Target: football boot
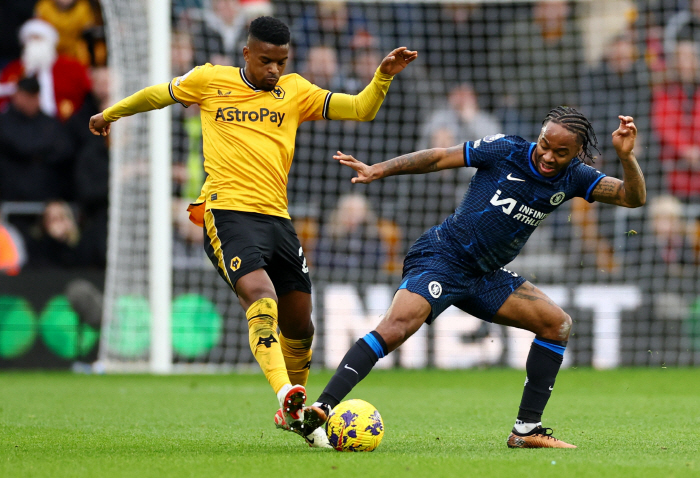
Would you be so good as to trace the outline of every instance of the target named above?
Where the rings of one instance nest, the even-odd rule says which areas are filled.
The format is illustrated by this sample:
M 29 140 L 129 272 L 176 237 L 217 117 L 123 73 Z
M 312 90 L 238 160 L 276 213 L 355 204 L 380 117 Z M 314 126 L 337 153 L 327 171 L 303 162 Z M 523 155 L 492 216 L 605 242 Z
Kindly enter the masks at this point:
M 550 428 L 545 428 L 539 425 L 526 434 L 520 434 L 514 428 L 506 441 L 509 448 L 577 448 L 576 446 L 565 442 L 552 436 L 553 430 Z
M 301 385 L 293 385 L 287 392 L 281 403 L 281 409 L 284 419 L 284 423 L 290 427 L 296 426 L 300 427 L 304 419 L 304 411 L 306 396 L 305 388 Z M 275 420 L 277 423 L 277 416 Z

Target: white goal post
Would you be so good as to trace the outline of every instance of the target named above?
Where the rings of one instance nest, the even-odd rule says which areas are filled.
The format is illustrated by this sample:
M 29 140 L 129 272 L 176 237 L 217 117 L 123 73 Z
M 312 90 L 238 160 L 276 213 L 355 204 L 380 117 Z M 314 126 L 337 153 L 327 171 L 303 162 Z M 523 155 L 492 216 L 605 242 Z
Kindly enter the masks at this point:
M 132 364 L 135 370 L 148 370 L 154 373 L 171 373 L 173 364 L 171 322 L 172 278 L 172 214 L 170 206 L 171 190 L 171 119 L 168 109 L 151 111 L 147 115 L 147 148 L 142 143 L 130 144 L 144 128 L 143 118 L 131 118 L 120 121 L 114 128 L 114 142 L 111 173 L 111 197 L 108 269 L 105 298 L 106 324 L 112 324 L 116 290 L 127 290 L 138 296 L 148 296 L 150 305 L 150 328 L 134 332 L 138 335 L 150 335 L 150 353 Z M 128 1 L 102 0 L 102 5 L 105 17 L 110 55 L 109 65 L 113 74 L 114 82 L 113 99 L 122 98 L 145 86 L 166 82 L 171 79 L 170 33 L 171 0 Z M 124 197 L 134 193 L 124 191 L 133 188 L 149 194 L 138 196 L 146 199 L 147 205 L 140 205 L 148 211 L 147 229 L 136 236 L 122 234 L 132 226 L 128 222 L 138 220 L 134 210 L 123 204 Z M 112 362 L 109 343 L 120 332 L 107 326 L 103 329 L 100 358 L 110 370 Z M 129 261 L 121 252 L 122 246 L 133 244 L 134 240 L 139 241 L 137 263 Z M 130 267 L 146 267 L 147 275 L 130 273 Z M 133 176 L 125 176 L 124 171 L 132 164 Z M 145 153 L 147 161 L 138 161 Z M 119 270 L 127 276 L 119 278 Z M 147 171 L 142 168 L 144 162 L 148 165 Z M 143 181 L 142 175 L 146 175 L 149 180 Z

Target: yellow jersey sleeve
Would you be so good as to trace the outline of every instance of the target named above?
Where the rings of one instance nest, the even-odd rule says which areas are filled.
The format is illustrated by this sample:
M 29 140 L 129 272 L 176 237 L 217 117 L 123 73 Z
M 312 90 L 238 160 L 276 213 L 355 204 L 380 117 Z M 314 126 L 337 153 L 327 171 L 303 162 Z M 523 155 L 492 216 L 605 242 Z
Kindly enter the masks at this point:
M 103 118 L 109 122 L 113 122 L 120 118 L 130 116 L 138 113 L 150 111 L 156 109 L 160 109 L 175 103 L 172 99 L 168 92 L 168 84 L 164 83 L 159 85 L 155 85 L 145 88 L 130 96 L 121 100 L 103 111 Z
M 391 83 L 393 76 L 382 74 L 378 67 L 372 80 L 364 90 L 357 95 L 337 94 L 333 94 L 328 103 L 327 111 L 324 117 L 334 120 L 346 120 L 369 121 L 373 120 L 381 106 Z
M 299 117 L 299 123 L 306 121 L 312 121 L 327 118 L 328 106 L 332 93 L 313 84 L 301 76 L 297 75 L 297 93 Z
M 192 104 L 201 104 L 202 99 L 205 88 L 210 84 L 215 74 L 215 67 L 208 63 L 204 65 L 198 66 L 181 76 L 175 78 L 170 82 L 169 89 L 172 99 L 186 107 Z

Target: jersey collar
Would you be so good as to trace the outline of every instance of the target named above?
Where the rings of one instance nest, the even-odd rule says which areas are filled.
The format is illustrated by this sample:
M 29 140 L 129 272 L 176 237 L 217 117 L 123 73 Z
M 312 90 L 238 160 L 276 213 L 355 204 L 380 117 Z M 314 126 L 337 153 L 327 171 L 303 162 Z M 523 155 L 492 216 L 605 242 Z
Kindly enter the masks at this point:
M 528 152 L 527 161 L 531 171 L 538 178 L 548 181 L 552 182 L 562 177 L 568 167 L 563 170 L 557 175 L 553 177 L 546 177 L 539 173 L 535 168 L 533 164 L 533 158 L 532 160 L 533 153 L 536 143 L 531 143 Z
M 256 88 L 247 78 L 245 74 L 244 68 L 240 68 L 239 71 L 243 82 L 250 88 L 255 92 L 259 92 L 263 90 L 261 90 Z

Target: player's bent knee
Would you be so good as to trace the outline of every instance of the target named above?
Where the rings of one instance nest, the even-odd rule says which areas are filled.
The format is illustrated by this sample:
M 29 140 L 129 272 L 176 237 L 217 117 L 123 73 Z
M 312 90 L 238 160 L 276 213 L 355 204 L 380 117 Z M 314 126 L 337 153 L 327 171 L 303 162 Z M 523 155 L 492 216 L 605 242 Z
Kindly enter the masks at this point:
M 310 318 L 289 318 L 285 317 L 284 324 L 281 320 L 279 325 L 282 332 L 286 337 L 297 339 L 312 338 L 315 332 L 315 327 Z
M 558 334 L 559 332 L 559 340 L 568 340 L 572 326 L 572 321 L 571 317 L 567 314 L 563 312 L 563 317 L 560 323 L 559 329 Z
M 560 313 L 543 324 L 540 330 L 536 331 L 537 335 L 544 338 L 563 341 L 568 340 L 572 325 L 572 318 L 561 309 Z

